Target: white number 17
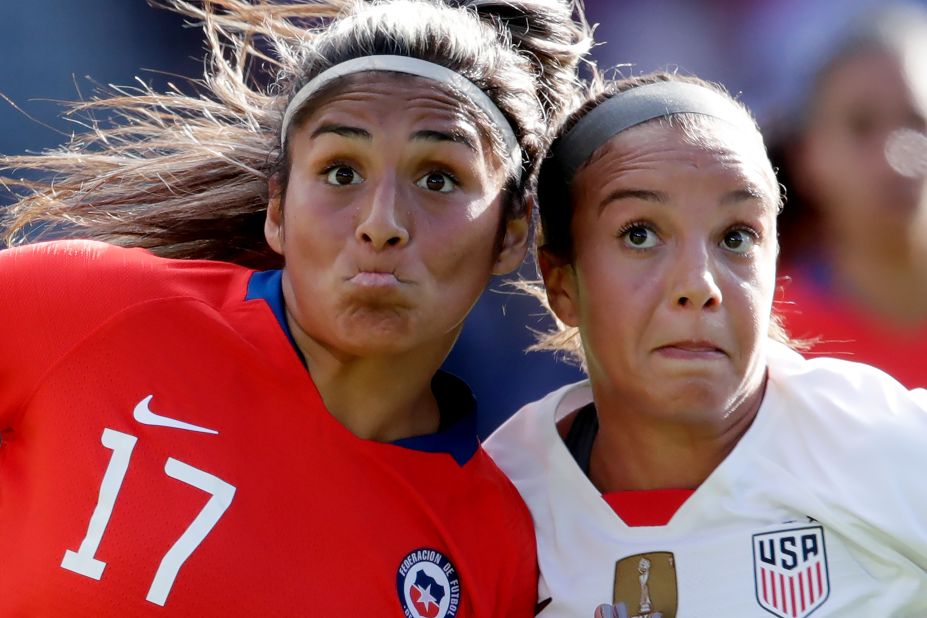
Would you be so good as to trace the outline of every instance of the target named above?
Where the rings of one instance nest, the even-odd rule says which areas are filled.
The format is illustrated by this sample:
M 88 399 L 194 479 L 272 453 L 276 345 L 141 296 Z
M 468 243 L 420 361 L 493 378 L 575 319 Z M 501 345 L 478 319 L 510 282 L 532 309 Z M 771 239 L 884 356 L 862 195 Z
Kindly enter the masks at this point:
M 236 491 L 235 487 L 213 475 L 169 457 L 164 468 L 167 475 L 209 494 L 210 498 L 198 515 L 163 557 L 153 579 L 146 598 L 150 602 L 163 606 L 182 565 L 206 537 L 230 505 Z M 98 501 L 89 521 L 87 532 L 77 551 L 66 550 L 61 567 L 97 580 L 101 578 L 106 563 L 94 557 L 98 549 L 112 514 L 118 494 L 125 478 L 132 452 L 137 441 L 137 437 L 114 430 L 105 427 L 101 439 L 102 444 L 113 452 L 101 483 Z

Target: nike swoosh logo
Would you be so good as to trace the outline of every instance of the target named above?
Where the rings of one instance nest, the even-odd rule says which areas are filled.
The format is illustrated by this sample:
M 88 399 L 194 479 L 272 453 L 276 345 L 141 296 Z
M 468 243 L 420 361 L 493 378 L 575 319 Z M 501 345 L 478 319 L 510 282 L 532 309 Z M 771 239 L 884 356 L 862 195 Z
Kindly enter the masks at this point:
M 140 401 L 135 407 L 133 412 L 133 416 L 136 421 L 143 424 L 179 429 L 203 433 L 214 434 L 220 433 L 215 430 L 199 426 L 175 419 L 157 414 L 151 411 L 149 405 L 154 395 L 149 395 Z

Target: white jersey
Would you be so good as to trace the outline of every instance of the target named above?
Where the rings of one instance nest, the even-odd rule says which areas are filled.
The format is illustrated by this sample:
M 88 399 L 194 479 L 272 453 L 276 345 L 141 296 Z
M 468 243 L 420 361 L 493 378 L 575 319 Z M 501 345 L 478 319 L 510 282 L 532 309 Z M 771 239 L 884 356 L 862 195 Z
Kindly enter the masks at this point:
M 617 603 L 621 617 L 678 618 L 777 616 L 784 618 L 822 617 L 927 617 L 927 390 L 908 391 L 885 374 L 864 365 L 830 359 L 807 360 L 780 344 L 769 342 L 767 390 L 756 419 L 735 448 L 664 526 L 629 527 L 618 517 L 581 470 L 557 433 L 556 421 L 592 400 L 588 381 L 566 386 L 521 409 L 486 442 L 490 454 L 518 487 L 534 516 L 541 573 L 539 600 L 551 599 L 541 618 L 590 618 L 599 603 Z

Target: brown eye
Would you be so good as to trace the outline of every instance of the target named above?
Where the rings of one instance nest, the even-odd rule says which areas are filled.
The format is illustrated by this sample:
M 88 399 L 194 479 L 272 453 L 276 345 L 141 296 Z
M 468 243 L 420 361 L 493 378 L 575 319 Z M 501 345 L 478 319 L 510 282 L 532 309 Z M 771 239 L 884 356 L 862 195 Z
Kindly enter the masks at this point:
M 625 245 L 634 249 L 648 249 L 657 246 L 659 239 L 655 231 L 645 224 L 632 224 L 619 231 L 619 237 L 623 239 Z
M 456 184 L 454 180 L 449 174 L 442 172 L 430 172 L 416 182 L 417 185 L 430 191 L 443 193 L 447 193 L 453 190 Z
M 734 229 L 727 232 L 722 239 L 722 244 L 726 249 L 735 253 L 739 253 L 743 254 L 751 251 L 758 241 L 756 234 L 746 229 Z
M 646 230 L 642 228 L 639 228 L 629 231 L 627 238 L 630 243 L 636 246 L 642 246 L 646 244 L 648 235 Z
M 338 165 L 327 170 L 326 177 L 326 181 L 330 184 L 344 186 L 358 184 L 364 180 L 354 169 L 346 165 Z

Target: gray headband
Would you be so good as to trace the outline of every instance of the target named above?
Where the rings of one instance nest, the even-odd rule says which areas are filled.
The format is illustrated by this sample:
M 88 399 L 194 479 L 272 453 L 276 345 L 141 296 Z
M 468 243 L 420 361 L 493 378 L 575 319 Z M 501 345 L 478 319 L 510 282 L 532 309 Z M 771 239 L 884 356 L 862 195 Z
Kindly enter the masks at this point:
M 683 113 L 691 113 L 709 116 L 732 122 L 738 117 L 746 119 L 746 113 L 733 102 L 718 92 L 696 84 L 674 81 L 662 81 L 633 88 L 619 93 L 604 101 L 584 116 L 561 140 L 555 151 L 554 155 L 569 183 L 577 171 L 596 150 L 620 132 L 653 119 Z
M 471 81 L 458 73 L 441 65 L 408 56 L 390 55 L 373 55 L 352 59 L 336 65 L 324 71 L 311 80 L 296 93 L 285 110 L 281 131 L 281 148 L 285 147 L 287 133 L 294 114 L 300 109 L 311 96 L 332 81 L 351 74 L 368 71 L 382 71 L 402 73 L 426 78 L 449 86 L 465 95 L 487 115 L 498 129 L 503 139 L 506 150 L 520 169 L 522 163 L 520 147 L 511 125 L 489 96 Z

